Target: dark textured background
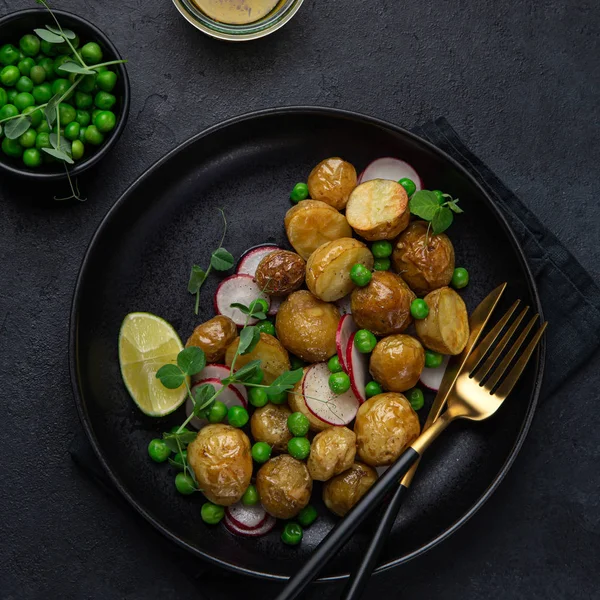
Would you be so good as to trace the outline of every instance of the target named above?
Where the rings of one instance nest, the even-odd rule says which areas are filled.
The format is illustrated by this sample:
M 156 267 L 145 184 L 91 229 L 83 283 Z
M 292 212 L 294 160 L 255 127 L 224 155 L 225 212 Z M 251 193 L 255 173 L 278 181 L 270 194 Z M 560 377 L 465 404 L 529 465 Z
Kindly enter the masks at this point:
M 417 2 L 340 0 L 307 1 L 294 20 L 271 38 L 238 46 L 210 40 L 183 21 L 168 0 L 63 0 L 55 6 L 81 14 L 103 29 L 128 59 L 133 95 L 129 126 L 112 155 L 80 182 L 89 202 L 80 205 L 52 203 L 53 189 L 34 189 L 2 177 L 0 184 L 0 366 L 2 381 L 0 528 L 0 598 L 98 598 L 151 599 L 195 598 L 201 589 L 212 598 L 272 597 L 272 586 L 253 586 L 231 574 L 194 576 L 195 568 L 117 500 L 103 494 L 69 459 L 68 448 L 79 427 L 68 378 L 67 349 L 68 315 L 76 274 L 89 239 L 107 210 L 130 183 L 165 152 L 208 125 L 249 110 L 281 105 L 314 104 L 357 110 L 407 126 L 444 114 L 472 147 L 572 251 L 600 284 L 599 136 L 600 77 L 598 4 L 581 0 L 502 0 Z M 367 597 L 386 594 L 392 598 L 593 598 L 599 590 L 600 530 L 597 391 L 600 361 L 595 355 L 581 373 L 541 406 L 520 456 L 495 496 L 459 533 L 424 557 L 373 580 Z M 0 0 L 0 14 L 34 5 L 28 0 Z M 335 588 L 327 586 L 310 596 L 335 599 Z

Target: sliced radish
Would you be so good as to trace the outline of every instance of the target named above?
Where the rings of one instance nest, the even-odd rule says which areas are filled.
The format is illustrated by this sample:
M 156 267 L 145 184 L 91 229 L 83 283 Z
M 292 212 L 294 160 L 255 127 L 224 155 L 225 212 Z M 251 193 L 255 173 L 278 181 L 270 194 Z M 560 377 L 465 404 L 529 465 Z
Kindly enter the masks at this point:
M 276 315 L 284 299 L 283 297 L 271 296 L 270 297 L 270 307 L 268 313 L 269 316 L 273 316 Z
M 409 164 L 402 160 L 391 157 L 385 157 L 372 161 L 366 168 L 361 175 L 360 183 L 375 179 L 384 179 L 398 181 L 403 178 L 409 178 L 415 183 L 416 191 L 422 190 L 423 186 L 422 180 L 414 168 Z
M 222 380 L 230 375 L 230 368 L 225 365 L 217 364 L 208 364 L 201 372 L 193 376 L 192 379 L 193 383 L 208 379 L 215 379 Z M 248 402 L 248 394 L 245 386 L 240 384 L 233 384 L 229 385 L 236 390 L 242 398 L 244 403 L 244 407 L 246 407 Z
M 303 384 L 303 393 L 307 407 L 317 418 L 331 425 L 340 426 L 348 425 L 355 417 L 359 406 L 359 401 L 351 389 L 340 395 L 335 394 L 329 386 L 329 378 L 331 374 L 326 363 L 319 363 L 311 366 L 305 374 Z
M 223 280 L 218 287 L 214 299 L 215 309 L 217 313 L 231 318 L 235 324 L 241 327 L 246 324 L 247 315 L 243 313 L 237 308 L 232 308 L 231 304 L 236 303 L 240 303 L 246 306 L 258 298 L 263 298 L 270 305 L 269 297 L 261 291 L 259 287 L 254 281 L 252 276 L 247 274 L 235 274 Z M 259 321 L 254 318 L 248 319 L 248 324 L 253 325 Z
M 228 408 L 232 406 L 238 406 L 247 407 L 247 403 L 239 392 L 230 384 L 217 398 L 224 403 Z M 219 378 L 207 378 L 194 384 L 191 389 L 193 394 L 195 388 L 204 384 L 212 384 L 217 392 L 223 387 Z M 207 424 L 207 420 L 193 417 L 190 424 L 197 429 L 200 429 Z M 186 415 L 189 416 L 193 411 L 193 405 L 192 401 L 189 397 L 186 402 Z
M 267 518 L 267 513 L 261 504 L 257 504 L 252 506 L 246 506 L 241 501 L 231 506 L 226 507 L 225 512 L 230 520 L 236 525 L 243 529 L 255 529 L 261 526 Z
M 357 331 L 358 327 L 350 314 L 346 314 L 340 319 L 336 333 L 336 344 L 339 361 L 345 372 L 348 372 L 348 365 L 346 361 L 346 352 L 349 340 L 353 333 Z
M 247 529 L 239 526 L 230 518 L 226 512 L 223 522 L 228 531 L 236 535 L 243 537 L 259 537 L 267 534 L 276 526 L 276 519 L 270 515 L 267 515 L 265 520 L 260 526 L 253 529 Z
M 338 309 L 342 315 L 351 314 L 351 299 L 350 295 L 348 295 L 334 302 Z
M 362 179 L 364 174 L 364 170 L 358 175 L 357 180 L 357 185 L 360 185 L 362 183 Z
M 266 244 L 264 245 L 258 246 L 248 250 L 239 260 L 236 272 L 239 274 L 247 274 L 253 276 L 255 275 L 258 265 L 264 257 L 276 250 L 282 249 L 280 247 L 274 244 Z
M 424 368 L 420 376 L 420 382 L 426 387 L 434 391 L 438 391 L 440 386 L 448 363 L 450 358 L 449 356 L 445 356 L 440 366 L 435 368 Z
M 369 355 L 359 352 L 354 343 L 355 332 L 351 334 L 346 347 L 346 363 L 348 367 L 348 373 L 350 378 L 352 390 L 361 403 L 366 401 L 365 387 L 370 380 L 369 369 Z

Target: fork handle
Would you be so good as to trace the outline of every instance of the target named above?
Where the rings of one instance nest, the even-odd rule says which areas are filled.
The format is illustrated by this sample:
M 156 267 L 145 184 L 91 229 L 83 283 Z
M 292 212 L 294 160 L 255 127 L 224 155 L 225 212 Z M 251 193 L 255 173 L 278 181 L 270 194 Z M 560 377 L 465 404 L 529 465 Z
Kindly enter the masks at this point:
M 394 494 L 390 502 L 386 507 L 381 519 L 368 547 L 357 568 L 351 575 L 348 583 L 342 593 L 341 600 L 358 600 L 361 596 L 377 563 L 379 555 L 386 541 L 396 519 L 398 512 L 406 494 L 408 488 L 400 484 Z

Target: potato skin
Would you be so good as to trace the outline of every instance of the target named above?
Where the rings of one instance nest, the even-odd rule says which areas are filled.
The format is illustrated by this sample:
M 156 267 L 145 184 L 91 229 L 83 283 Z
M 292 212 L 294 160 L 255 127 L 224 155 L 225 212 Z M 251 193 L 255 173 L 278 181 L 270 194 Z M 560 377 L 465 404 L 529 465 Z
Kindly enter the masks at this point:
M 251 361 L 256 359 L 261 360 L 261 368 L 264 373 L 264 384 L 271 384 L 277 377 L 291 368 L 288 352 L 275 337 L 261 332 L 259 342 L 250 353 L 238 356 L 236 360 L 236 367 L 239 368 Z M 231 366 L 232 361 L 239 344 L 239 337 L 228 346 L 226 353 L 225 360 L 227 366 Z
M 415 327 L 418 335 L 425 347 L 443 354 L 453 355 L 460 354 L 467 344 L 470 332 L 467 309 L 464 302 L 458 293 L 449 287 L 441 287 L 424 296 L 429 308 L 429 315 L 424 319 L 416 321 Z
M 240 429 L 224 424 L 210 424 L 200 430 L 195 440 L 187 446 L 187 456 L 189 464 L 193 470 L 199 485 L 207 499 L 212 502 L 224 506 L 229 506 L 239 501 L 250 483 L 253 469 L 250 441 L 247 435 Z
M 323 362 L 336 353 L 336 343 L 335 338 L 340 315 L 337 307 L 320 300 L 308 291 L 302 290 L 293 293 L 284 300 L 280 307 L 276 317 L 276 329 L 278 338 L 285 348 L 306 362 Z
M 277 452 L 287 452 L 287 445 L 292 436 L 287 425 L 287 419 L 292 413 L 290 409 L 285 405 L 277 405 L 269 403 L 264 406 L 255 410 L 250 420 L 251 433 L 254 441 L 266 442 Z
M 352 230 L 348 224 L 346 217 L 331 206 L 323 202 L 315 200 L 303 200 L 287 211 L 284 221 L 285 229 L 290 244 L 303 259 L 307 260 L 314 251 L 321 245 L 330 241 L 344 237 L 352 237 Z
M 356 452 L 356 436 L 353 431 L 345 427 L 329 427 L 314 437 L 311 447 L 311 451 L 307 463 L 308 470 L 313 480 L 326 481 L 348 469 L 352 466 Z
M 415 221 L 409 225 L 396 242 L 392 257 L 393 267 L 418 295 L 423 295 L 435 289 L 449 285 L 455 268 L 455 256 L 453 244 L 445 233 L 435 235 L 430 232 L 428 238 L 428 244 L 426 244 L 428 223 L 421 221 Z
M 284 454 L 271 459 L 264 464 L 258 472 L 256 479 L 256 485 L 262 505 L 268 513 L 277 518 L 286 519 L 296 516 L 300 510 L 309 503 L 312 490 L 312 480 L 305 464 L 288 455 Z
M 351 307 L 353 318 L 359 327 L 368 329 L 377 335 L 388 335 L 402 332 L 411 324 L 412 318 L 409 307 L 416 296 L 400 276 L 388 271 L 375 271 L 370 282 L 367 286 L 355 289 L 351 295 Z
M 410 335 L 398 334 L 383 338 L 377 344 L 371 355 L 369 368 L 372 376 L 385 390 L 393 392 L 402 392 L 412 388 L 417 384 L 425 363 L 425 353 L 420 341 Z
M 373 468 L 359 462 L 355 462 L 349 469 L 329 480 L 323 486 L 323 500 L 328 509 L 338 516 L 342 517 L 346 515 L 355 504 L 359 501 L 375 482 L 378 477 L 377 473 Z
M 304 376 L 303 377 L 288 394 L 288 405 L 293 412 L 300 412 L 308 418 L 310 425 L 310 430 L 313 431 L 319 432 L 331 427 L 331 424 L 325 422 L 314 415 L 307 406 L 303 394 L 302 396 Z M 305 375 L 309 367 L 305 367 L 303 370 L 304 375 Z
M 200 348 L 205 352 L 207 363 L 220 363 L 224 360 L 226 349 L 234 340 L 238 336 L 237 328 L 233 321 L 228 317 L 220 315 L 209 320 L 196 327 L 186 342 L 186 347 L 195 346 Z
M 322 161 L 312 169 L 307 181 L 310 197 L 313 199 L 325 202 L 339 211 L 345 208 L 350 194 L 357 184 L 357 174 L 354 166 L 350 163 L 338 157 L 332 157 Z
M 263 258 L 256 269 L 255 280 L 259 287 L 267 294 L 277 296 L 285 296 L 300 288 L 304 282 L 306 264 L 303 258 L 297 254 L 293 252 L 285 250 L 278 250 L 269 254 Z
M 405 396 L 399 393 L 388 392 L 374 396 L 360 406 L 357 414 L 354 429 L 357 439 L 357 453 L 360 459 L 372 467 L 391 465 L 418 436 L 420 432 L 420 426 L 418 418 Z

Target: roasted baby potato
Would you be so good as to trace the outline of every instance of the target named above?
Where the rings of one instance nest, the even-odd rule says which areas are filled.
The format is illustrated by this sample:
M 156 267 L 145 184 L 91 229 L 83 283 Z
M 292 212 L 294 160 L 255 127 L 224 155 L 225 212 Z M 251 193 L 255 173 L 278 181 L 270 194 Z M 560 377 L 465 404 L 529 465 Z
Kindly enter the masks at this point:
M 271 459 L 262 466 L 258 472 L 256 479 L 256 486 L 262 504 L 266 511 L 274 517 L 284 519 L 288 519 L 297 515 L 309 502 L 312 491 L 312 480 L 305 464 L 288 455 L 284 454 Z
M 356 461 L 349 469 L 326 482 L 323 487 L 323 499 L 326 506 L 330 510 L 335 514 L 341 517 L 345 516 L 355 504 L 359 501 L 375 482 L 378 477 L 377 472 L 372 468 Z
M 394 181 L 379 179 L 374 179 L 361 184 L 353 190 L 346 207 L 346 218 L 349 224 L 357 234 L 370 241 L 389 239 L 393 239 L 408 226 L 410 215 L 408 204 L 408 196 L 402 185 Z
M 464 302 L 457 292 L 447 287 L 442 287 L 427 294 L 424 299 L 429 307 L 429 315 L 424 319 L 415 321 L 417 334 L 426 348 L 443 354 L 454 355 L 459 354 L 466 346 L 470 332 L 467 310 Z
M 418 295 L 423 295 L 435 289 L 449 285 L 455 266 L 455 257 L 454 248 L 448 236 L 443 233 L 435 235 L 428 231 L 428 224 L 423 221 L 415 221 L 402 233 L 396 243 L 392 258 L 394 268 Z
M 217 316 L 196 327 L 189 338 L 186 343 L 186 347 L 195 346 L 201 348 L 205 353 L 207 363 L 219 363 L 223 362 L 227 347 L 231 344 L 238 335 L 237 328 L 233 321 L 229 317 L 223 316 Z
M 346 296 L 356 287 L 350 277 L 350 271 L 353 265 L 359 263 L 370 269 L 373 267 L 374 259 L 371 252 L 364 243 L 352 238 L 342 238 L 324 244 L 314 251 L 308 260 L 306 268 L 306 284 L 310 291 L 318 298 L 328 302 L 332 302 Z
M 331 427 L 331 424 L 325 422 L 312 413 L 306 404 L 305 398 L 302 394 L 303 386 L 303 379 L 301 379 L 288 394 L 288 404 L 293 412 L 300 412 L 308 418 L 310 425 L 310 429 L 313 431 L 319 432 Z M 307 368 L 306 366 L 304 369 L 304 374 L 306 374 Z
M 323 244 L 333 240 L 345 237 L 352 237 L 352 230 L 348 224 L 346 217 L 324 202 L 313 200 L 304 200 L 288 210 L 284 221 L 286 233 L 290 244 L 303 259 L 307 260 L 315 249 Z
M 264 333 L 260 333 L 260 339 L 254 349 L 249 353 L 238 356 L 236 360 L 236 367 L 239 368 L 251 361 L 257 359 L 261 361 L 261 368 L 264 373 L 264 383 L 268 385 L 274 381 L 277 377 L 291 368 L 288 352 L 275 337 Z M 239 343 L 239 336 L 233 343 L 228 346 L 225 357 L 226 365 L 230 367 Z
M 400 333 L 405 330 L 412 321 L 410 310 L 411 303 L 417 297 L 400 276 L 388 271 L 375 271 L 369 284 L 361 288 L 355 289 L 351 295 L 351 309 L 353 318 L 358 326 L 369 330 L 378 335 L 386 335 Z
M 209 501 L 224 506 L 229 506 L 239 501 L 250 483 L 253 469 L 250 441 L 246 434 L 240 429 L 224 424 L 211 424 L 202 428 L 193 442 L 188 445 L 187 452 L 187 458 L 190 466 L 193 470 L 201 490 Z
M 357 175 L 354 166 L 338 157 L 332 157 L 322 161 L 311 171 L 307 183 L 311 199 L 322 201 L 330 205 L 336 209 L 341 210 L 345 208 L 350 194 L 357 185 Z
M 285 405 L 277 405 L 269 403 L 264 406 L 255 410 L 251 417 L 250 424 L 253 440 L 268 443 L 276 452 L 286 452 L 288 442 L 292 437 L 287 424 L 287 419 L 292 413 L 290 409 Z
M 304 282 L 306 266 L 304 259 L 296 253 L 285 250 L 276 250 L 263 258 L 256 269 L 255 280 L 259 287 L 267 294 L 277 296 L 284 296 L 289 294 L 301 287 Z
M 393 392 L 403 392 L 413 387 L 417 384 L 425 363 L 425 354 L 421 343 L 415 338 L 409 335 L 398 334 L 383 338 L 377 344 L 371 355 L 369 368 L 372 376 L 385 390 Z
M 313 480 L 326 481 L 348 469 L 352 466 L 356 452 L 356 436 L 351 430 L 345 427 L 330 427 L 315 436 L 307 463 L 308 470 Z
M 288 350 L 303 360 L 311 363 L 324 361 L 336 353 L 336 333 L 340 315 L 336 306 L 322 301 L 306 290 L 301 290 L 293 293 L 284 300 L 280 307 L 276 317 L 276 329 L 279 340 Z

